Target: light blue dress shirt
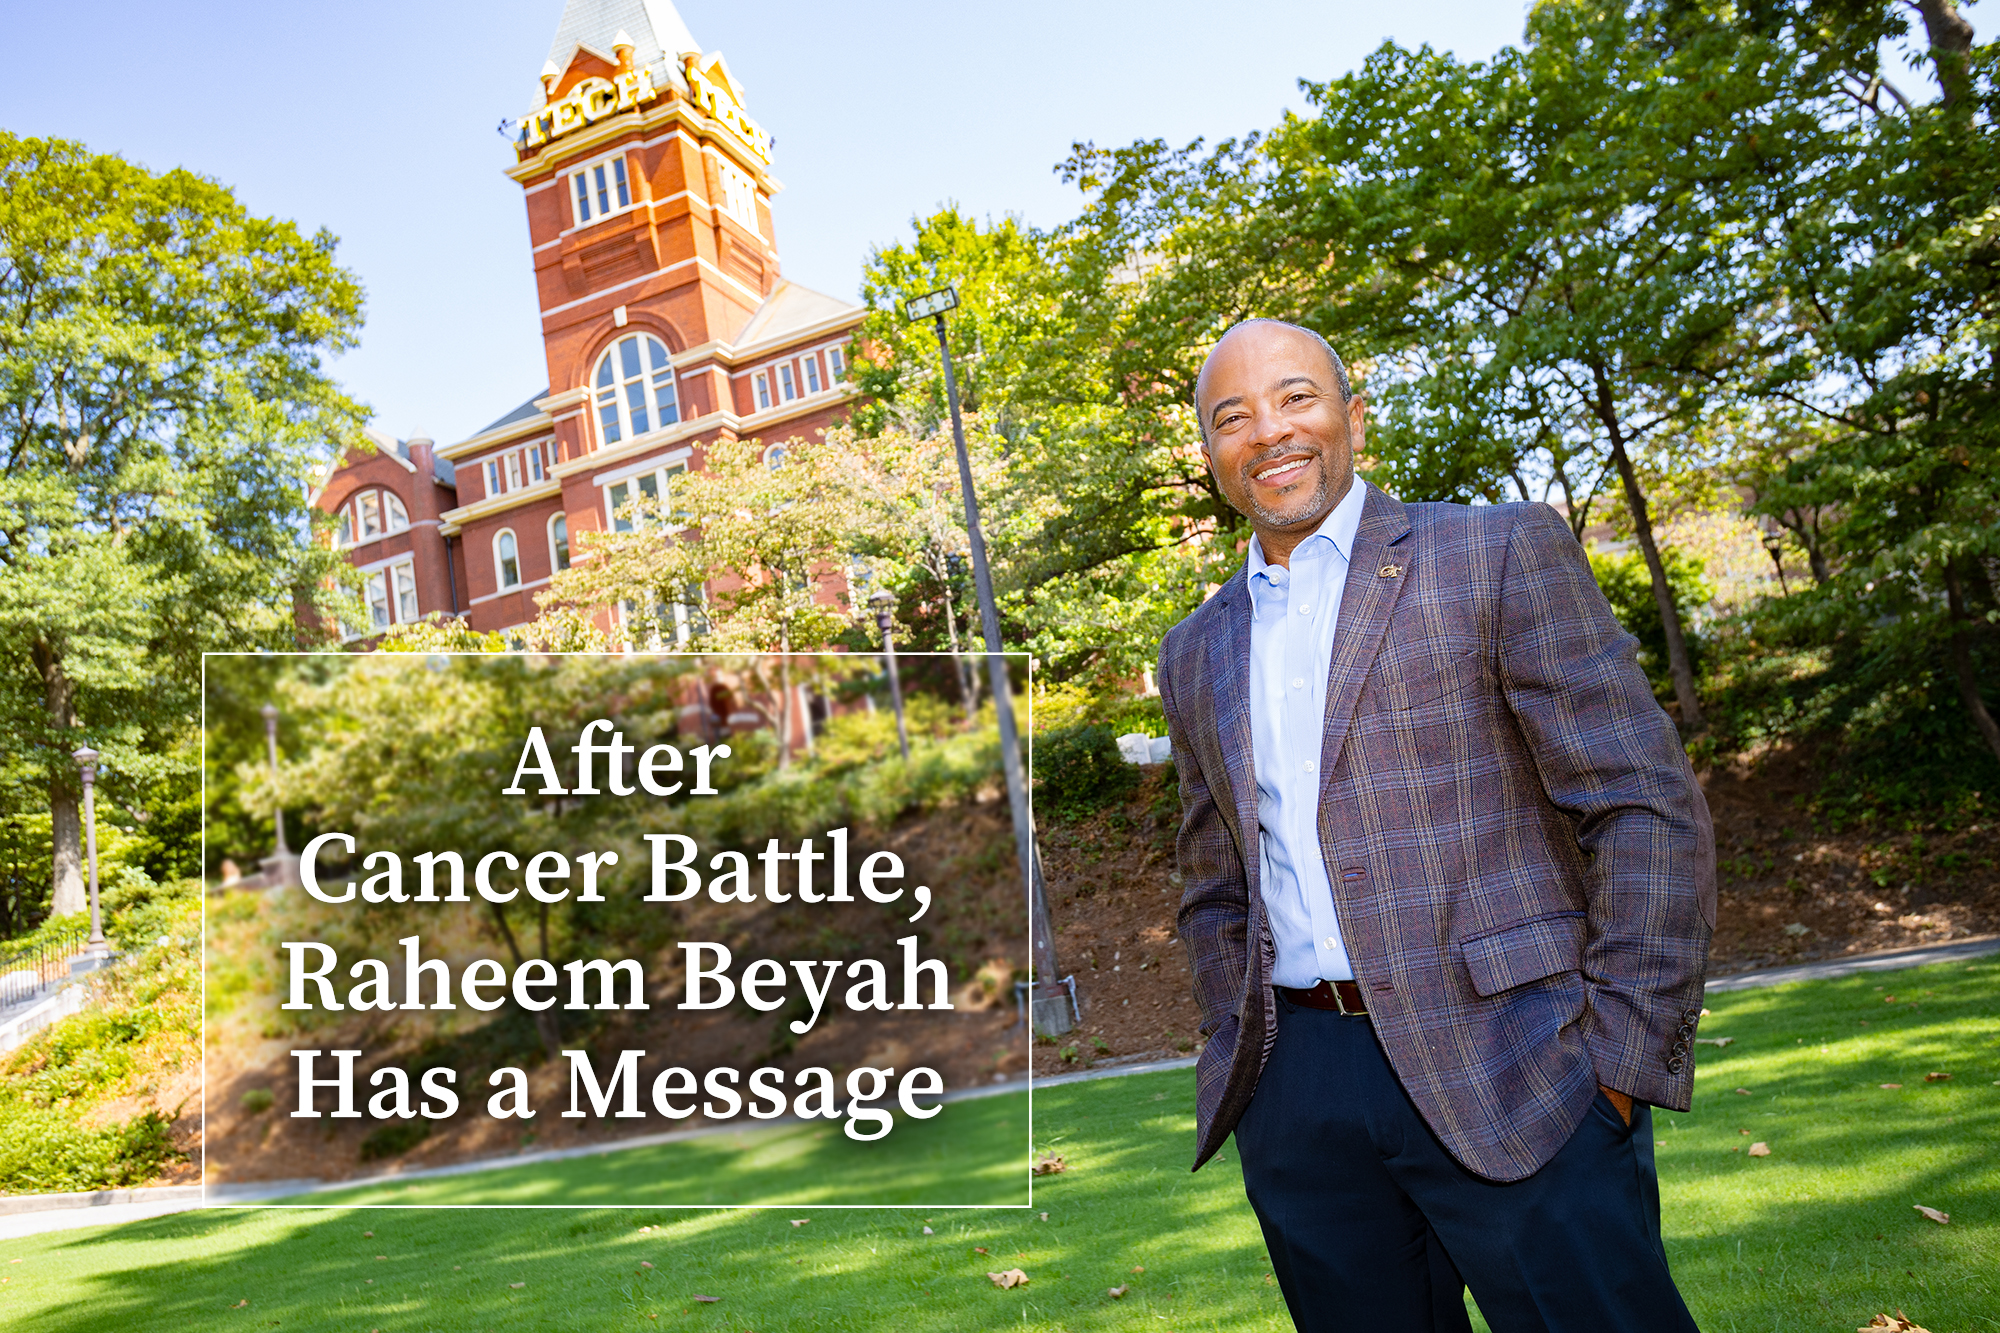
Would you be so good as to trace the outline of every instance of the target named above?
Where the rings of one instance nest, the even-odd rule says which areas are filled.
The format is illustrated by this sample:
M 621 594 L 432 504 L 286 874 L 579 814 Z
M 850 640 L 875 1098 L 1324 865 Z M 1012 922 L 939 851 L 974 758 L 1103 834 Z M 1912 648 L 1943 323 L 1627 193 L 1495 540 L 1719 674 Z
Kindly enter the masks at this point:
M 1323 979 L 1346 980 L 1354 976 L 1341 936 L 1317 826 L 1322 777 L 1320 765 L 1330 662 L 1346 578 L 1365 498 L 1366 485 L 1357 477 L 1325 521 L 1290 554 L 1289 567 L 1268 564 L 1256 536 L 1248 547 L 1248 579 L 1253 617 L 1250 687 L 1254 768 L 1259 797 L 1260 883 L 1276 948 L 1273 984 L 1304 989 Z

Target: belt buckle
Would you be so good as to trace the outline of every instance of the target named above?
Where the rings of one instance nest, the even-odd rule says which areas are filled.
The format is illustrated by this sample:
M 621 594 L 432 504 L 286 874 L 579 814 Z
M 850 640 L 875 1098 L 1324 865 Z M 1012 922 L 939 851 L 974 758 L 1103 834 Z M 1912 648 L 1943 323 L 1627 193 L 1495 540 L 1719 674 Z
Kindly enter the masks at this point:
M 1359 1016 L 1365 1014 L 1365 1009 L 1348 1007 L 1338 982 L 1328 981 L 1328 988 L 1334 998 L 1337 1012 L 1344 1016 Z

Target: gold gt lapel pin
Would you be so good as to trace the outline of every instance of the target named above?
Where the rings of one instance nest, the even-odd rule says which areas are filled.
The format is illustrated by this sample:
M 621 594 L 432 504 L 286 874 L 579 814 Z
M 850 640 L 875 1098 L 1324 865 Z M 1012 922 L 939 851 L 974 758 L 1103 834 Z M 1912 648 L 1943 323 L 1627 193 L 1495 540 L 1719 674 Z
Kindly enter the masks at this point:
M 1403 571 L 1403 566 L 1392 563 L 1384 563 L 1377 572 L 1380 578 L 1392 578 L 1399 577 Z

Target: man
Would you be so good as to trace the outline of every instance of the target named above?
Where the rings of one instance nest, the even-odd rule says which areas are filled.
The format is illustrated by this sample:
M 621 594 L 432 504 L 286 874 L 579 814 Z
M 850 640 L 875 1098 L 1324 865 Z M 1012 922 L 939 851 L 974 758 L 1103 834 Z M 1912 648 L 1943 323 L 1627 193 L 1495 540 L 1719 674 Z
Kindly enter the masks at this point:
M 1247 1189 L 1293 1320 L 1302 1329 L 1465 1330 L 1460 1274 L 1494 1330 L 1693 1330 L 1661 1246 L 1649 1104 L 1686 1110 L 1715 900 L 1711 822 L 1686 757 L 1563 519 L 1545 505 L 1402 504 L 1353 475 L 1366 421 L 1337 355 L 1313 332 L 1259 319 L 1232 328 L 1209 356 L 1196 386 L 1206 459 L 1221 492 L 1255 529 L 1244 569 L 1164 639 L 1159 680 L 1185 807 L 1177 851 L 1187 889 L 1178 915 L 1208 1038 L 1198 1066 L 1198 1169 L 1234 1130 Z

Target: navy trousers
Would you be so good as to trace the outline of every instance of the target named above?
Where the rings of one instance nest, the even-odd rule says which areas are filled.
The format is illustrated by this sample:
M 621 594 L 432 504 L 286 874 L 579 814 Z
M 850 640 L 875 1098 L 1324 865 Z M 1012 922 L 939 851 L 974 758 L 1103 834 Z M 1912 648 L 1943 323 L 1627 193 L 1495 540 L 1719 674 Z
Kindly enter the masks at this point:
M 1631 1127 L 1600 1092 L 1592 1112 L 1556 1156 L 1526 1180 L 1501 1184 L 1471 1174 L 1450 1156 L 1408 1098 L 1366 1018 L 1292 1006 L 1280 999 L 1277 1041 L 1235 1135 L 1247 1188 L 1292 1319 L 1301 1333 L 1366 1328 L 1384 1333 L 1469 1332 L 1461 1291 L 1468 1286 L 1494 1333 L 1695 1333 L 1696 1327 L 1671 1278 L 1661 1238 L 1649 1108 L 1635 1105 Z

